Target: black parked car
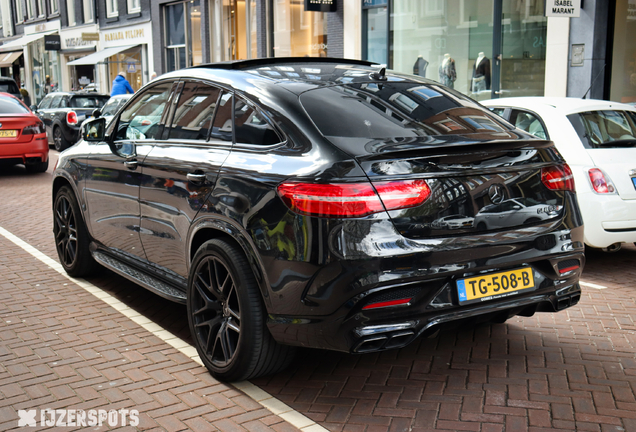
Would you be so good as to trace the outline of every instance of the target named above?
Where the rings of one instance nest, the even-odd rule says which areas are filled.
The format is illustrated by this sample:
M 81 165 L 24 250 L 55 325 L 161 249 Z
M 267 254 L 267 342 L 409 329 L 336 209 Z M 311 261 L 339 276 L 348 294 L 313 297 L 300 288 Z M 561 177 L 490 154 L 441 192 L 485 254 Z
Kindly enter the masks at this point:
M 0 76 L 0 93 L 8 93 L 23 101 L 23 97 L 21 93 L 17 84 L 14 79 L 7 77 Z
M 49 144 L 53 144 L 56 151 L 61 151 L 76 143 L 80 138 L 79 133 L 82 122 L 96 110 L 104 106 L 111 96 L 91 93 L 69 92 L 55 92 L 49 94 L 42 100 L 38 106 L 32 106 L 31 108 L 42 120 L 46 127 L 48 140 Z
M 440 327 L 488 321 L 503 322 L 511 316 L 560 311 L 580 301 L 579 279 L 584 264 L 583 233 L 571 172 L 551 142 L 537 139 L 517 129 L 472 100 L 437 83 L 419 77 L 387 72 L 369 62 L 320 58 L 278 58 L 205 65 L 167 74 L 143 87 L 107 125 L 102 117 L 86 122 L 82 141 L 60 157 L 53 183 L 54 232 L 60 260 L 69 275 L 88 275 L 97 262 L 162 296 L 187 305 L 191 331 L 202 361 L 218 379 L 237 380 L 280 371 L 291 359 L 293 345 L 360 353 L 403 347 L 419 336 L 434 334 Z M 449 214 L 474 218 L 484 207 L 520 197 L 532 198 L 549 217 L 498 220 L 496 228 L 479 230 L 471 223 L 456 227 L 433 223 Z

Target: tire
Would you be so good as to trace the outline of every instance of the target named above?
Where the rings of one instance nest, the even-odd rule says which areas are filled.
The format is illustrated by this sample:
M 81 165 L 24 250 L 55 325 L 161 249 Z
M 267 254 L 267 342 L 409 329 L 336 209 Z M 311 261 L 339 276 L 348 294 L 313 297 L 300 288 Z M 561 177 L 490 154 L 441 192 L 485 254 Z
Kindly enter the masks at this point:
M 59 153 L 69 147 L 69 143 L 64 136 L 64 135 L 60 127 L 55 127 L 53 131 L 53 135 L 54 147 Z
M 485 223 L 480 221 L 476 227 L 477 231 L 486 231 L 487 229 L 487 227 Z
M 49 161 L 48 159 L 44 162 L 38 162 L 30 164 L 25 165 L 27 172 L 32 173 L 42 173 L 47 171 L 49 165 Z
M 274 340 L 266 326 L 266 313 L 259 289 L 245 255 L 238 247 L 222 239 L 213 239 L 203 244 L 196 253 L 192 264 L 188 282 L 187 307 L 190 329 L 200 358 L 214 377 L 223 381 L 237 381 L 275 373 L 285 368 L 294 359 L 295 347 L 280 345 Z
M 89 275 L 95 272 L 98 267 L 89 250 L 90 239 L 79 208 L 77 201 L 73 192 L 69 186 L 64 186 L 60 188 L 55 196 L 53 208 L 53 229 L 55 238 L 56 248 L 60 262 L 69 275 L 75 277 L 80 277 Z

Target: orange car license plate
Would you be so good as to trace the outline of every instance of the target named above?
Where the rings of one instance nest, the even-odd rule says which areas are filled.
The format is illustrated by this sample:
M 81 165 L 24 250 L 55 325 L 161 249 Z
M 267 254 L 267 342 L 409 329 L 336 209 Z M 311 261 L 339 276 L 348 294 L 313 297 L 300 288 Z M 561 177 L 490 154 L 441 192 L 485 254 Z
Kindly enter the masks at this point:
M 0 130 L 0 138 L 8 138 L 17 137 L 17 130 Z
M 534 289 L 535 287 L 532 268 L 528 267 L 504 272 L 493 273 L 457 280 L 457 287 L 460 304 L 476 301 L 485 301 L 504 297 L 517 294 L 519 291 Z

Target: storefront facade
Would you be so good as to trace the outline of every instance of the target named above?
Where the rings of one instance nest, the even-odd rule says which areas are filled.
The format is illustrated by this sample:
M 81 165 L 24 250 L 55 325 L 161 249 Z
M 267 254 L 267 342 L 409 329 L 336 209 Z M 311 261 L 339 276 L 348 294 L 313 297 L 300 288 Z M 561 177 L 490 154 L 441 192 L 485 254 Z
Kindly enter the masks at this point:
M 99 38 L 99 34 L 97 25 L 93 24 L 64 29 L 60 32 L 62 48 L 61 55 L 63 84 L 62 88 L 66 91 L 73 90 L 80 90 L 92 83 L 95 84 L 96 74 L 96 69 L 95 65 L 67 65 L 72 61 L 84 58 L 86 56 L 96 52 Z

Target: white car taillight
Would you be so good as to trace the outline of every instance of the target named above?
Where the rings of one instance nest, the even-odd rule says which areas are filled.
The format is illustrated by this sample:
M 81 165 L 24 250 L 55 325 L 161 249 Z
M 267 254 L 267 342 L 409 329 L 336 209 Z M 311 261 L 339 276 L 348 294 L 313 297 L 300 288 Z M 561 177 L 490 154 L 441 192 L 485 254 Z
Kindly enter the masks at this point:
M 612 194 L 616 193 L 616 189 L 613 184 L 609 176 L 602 171 L 601 169 L 597 168 L 588 169 L 589 178 L 593 191 L 598 194 Z

